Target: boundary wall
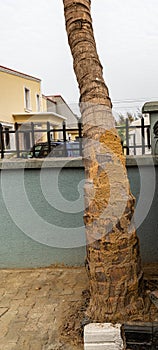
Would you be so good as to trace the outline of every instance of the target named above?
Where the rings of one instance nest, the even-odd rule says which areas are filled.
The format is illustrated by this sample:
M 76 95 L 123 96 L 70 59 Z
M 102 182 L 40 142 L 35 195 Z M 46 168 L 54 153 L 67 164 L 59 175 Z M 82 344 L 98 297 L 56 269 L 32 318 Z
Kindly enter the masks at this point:
M 53 159 L 4 160 L 0 162 L 0 236 L 0 268 L 28 268 L 49 266 L 53 264 L 63 264 L 69 266 L 77 266 L 84 265 L 85 253 L 86 255 L 83 217 L 84 197 L 83 193 L 84 177 L 84 169 L 81 158 Z M 158 203 L 158 159 L 151 156 L 131 157 L 130 155 L 127 159 L 127 167 L 128 175 L 132 192 L 136 198 L 136 203 L 135 220 L 140 241 L 141 256 L 144 264 L 158 262 L 158 217 L 157 213 Z

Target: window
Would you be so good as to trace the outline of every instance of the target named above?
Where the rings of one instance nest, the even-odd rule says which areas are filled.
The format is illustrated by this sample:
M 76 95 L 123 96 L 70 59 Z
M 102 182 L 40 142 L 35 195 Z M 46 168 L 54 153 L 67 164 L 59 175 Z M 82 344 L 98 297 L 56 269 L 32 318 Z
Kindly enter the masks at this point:
M 40 98 L 39 94 L 36 94 L 36 100 L 37 112 L 40 112 Z
M 25 109 L 30 110 L 31 109 L 30 100 L 30 90 L 29 89 L 25 87 L 24 90 L 25 105 Z

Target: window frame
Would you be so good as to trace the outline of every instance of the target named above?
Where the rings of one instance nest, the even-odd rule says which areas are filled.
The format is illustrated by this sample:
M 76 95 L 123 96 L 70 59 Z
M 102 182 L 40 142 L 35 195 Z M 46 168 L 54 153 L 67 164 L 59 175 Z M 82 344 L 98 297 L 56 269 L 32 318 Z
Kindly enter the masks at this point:
M 31 91 L 29 87 L 25 86 L 24 87 L 24 109 L 25 111 L 29 111 L 33 110 L 31 108 Z
M 36 108 L 37 112 L 40 112 L 41 108 L 40 110 L 40 94 L 38 93 L 36 93 Z

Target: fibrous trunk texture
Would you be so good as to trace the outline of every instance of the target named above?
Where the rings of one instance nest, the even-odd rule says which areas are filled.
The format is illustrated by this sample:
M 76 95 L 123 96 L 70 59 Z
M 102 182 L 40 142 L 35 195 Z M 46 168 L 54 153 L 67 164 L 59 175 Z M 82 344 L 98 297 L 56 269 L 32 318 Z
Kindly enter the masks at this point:
M 90 283 L 90 304 L 87 311 L 89 318 L 93 321 L 103 322 L 108 321 L 113 322 L 126 320 L 130 318 L 137 319 L 142 319 L 142 315 L 145 307 L 143 295 L 143 277 L 140 260 L 139 245 L 132 219 L 134 208 L 134 199 L 130 191 L 125 164 L 125 159 L 122 153 L 122 149 L 119 137 L 115 129 L 115 124 L 111 109 L 112 107 L 107 87 L 104 82 L 101 64 L 98 57 L 93 33 L 92 22 L 90 11 L 91 0 L 63 0 L 67 33 L 70 46 L 74 62 L 74 68 L 80 91 L 80 107 L 82 115 L 84 142 L 84 152 L 83 156 L 85 168 L 85 207 L 84 220 L 86 229 L 87 247 L 87 251 L 86 266 Z

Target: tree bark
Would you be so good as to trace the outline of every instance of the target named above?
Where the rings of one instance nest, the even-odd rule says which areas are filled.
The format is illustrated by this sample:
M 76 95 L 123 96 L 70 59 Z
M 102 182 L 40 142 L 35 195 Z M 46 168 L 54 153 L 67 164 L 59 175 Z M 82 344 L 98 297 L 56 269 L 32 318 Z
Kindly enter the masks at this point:
M 115 128 L 115 122 L 112 113 L 112 106 L 108 90 L 103 78 L 102 67 L 97 52 L 93 31 L 90 10 L 91 0 L 63 0 L 67 34 L 73 58 L 74 69 L 78 82 L 80 93 L 80 107 L 82 115 L 84 142 L 84 151 L 83 156 L 85 168 L 85 207 L 84 220 L 86 229 L 87 249 L 86 266 L 90 284 L 90 303 L 87 313 L 91 320 L 99 322 L 109 322 L 124 321 L 128 319 L 142 319 L 145 305 L 143 286 L 143 276 L 140 257 L 139 244 L 132 218 L 133 217 L 135 200 L 130 191 L 125 164 L 125 158 L 122 152 L 121 143 Z M 150 319 L 147 315 L 146 319 Z

